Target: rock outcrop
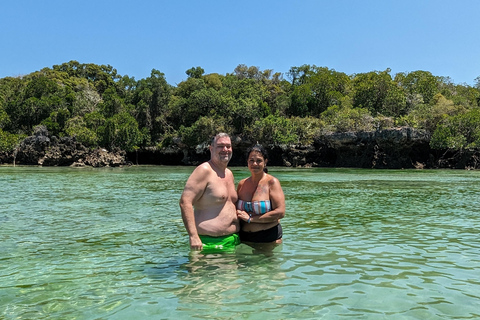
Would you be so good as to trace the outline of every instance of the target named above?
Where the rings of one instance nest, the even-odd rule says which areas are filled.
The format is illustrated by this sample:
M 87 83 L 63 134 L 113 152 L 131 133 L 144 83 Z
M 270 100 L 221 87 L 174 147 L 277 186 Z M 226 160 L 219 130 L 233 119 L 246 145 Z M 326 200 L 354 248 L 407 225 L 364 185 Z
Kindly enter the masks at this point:
M 332 133 L 318 138 L 312 145 L 303 146 L 297 145 L 265 146 L 269 152 L 269 165 L 276 166 L 299 167 L 348 167 L 371 168 L 410 168 L 433 167 L 434 157 L 429 146 L 429 136 L 426 132 L 415 130 L 411 128 L 395 128 L 395 129 L 367 132 Z M 186 149 L 178 145 L 171 148 L 167 152 L 160 150 L 153 151 L 154 156 L 144 151 L 135 155 L 138 162 L 152 164 L 167 164 L 175 158 L 176 164 L 195 165 L 207 160 L 210 156 L 207 145 L 196 146 L 198 148 Z M 245 166 L 246 162 L 245 155 L 247 149 L 251 146 L 253 142 L 245 141 L 238 137 L 233 137 L 232 142 L 234 151 L 230 166 Z M 130 159 L 134 154 L 129 154 Z
M 357 168 L 404 169 L 415 168 L 419 169 L 436 168 L 480 169 L 480 151 L 468 151 L 446 152 L 446 150 L 434 150 L 429 147 L 430 137 L 428 132 L 407 127 L 389 129 L 367 132 L 357 132 L 335 133 L 324 135 L 315 140 L 313 144 L 305 146 L 297 145 L 265 146 L 269 152 L 269 165 L 274 166 L 301 167 L 348 167 Z M 208 160 L 210 156 L 207 145 L 200 145 L 195 148 L 188 149 L 184 146 L 177 144 L 166 150 L 146 150 L 133 154 L 126 154 L 131 159 L 136 158 L 137 163 L 141 164 L 184 165 L 195 165 Z M 246 166 L 246 150 L 251 146 L 253 142 L 243 140 L 239 137 L 233 137 L 232 142 L 234 151 L 230 166 Z
M 16 149 L 13 155 L 13 159 L 16 164 L 48 166 L 81 166 L 104 167 L 115 167 L 127 165 L 126 153 L 120 150 L 112 152 L 100 148 L 92 149 L 86 147 L 76 140 L 75 137 L 65 137 L 59 138 L 50 135 L 45 127 L 40 126 L 36 128 L 33 136 L 30 136 L 23 140 Z
M 463 150 L 455 151 L 430 149 L 430 137 L 427 132 L 406 127 L 366 132 L 331 133 L 318 138 L 310 145 L 285 145 L 265 146 L 269 152 L 269 166 L 306 167 L 342 167 L 391 169 L 426 168 L 480 169 L 480 150 Z M 171 165 L 196 165 L 210 158 L 209 148 L 207 144 L 200 145 L 195 148 L 189 148 L 177 141 L 170 147 L 163 149 L 150 148 L 128 153 L 120 150 L 111 152 L 101 148 L 91 149 L 84 146 L 73 137 L 58 138 L 49 135 L 45 127 L 38 127 L 34 135 L 27 138 L 20 144 L 13 154 L 0 154 L 0 163 L 11 163 L 50 166 L 73 166 L 114 167 L 132 164 Z M 231 137 L 234 150 L 230 166 L 246 166 L 246 150 L 253 144 L 238 137 Z
M 433 155 L 429 145 L 430 137 L 426 131 L 413 129 L 406 127 L 398 128 L 368 132 L 358 132 L 336 133 L 322 137 L 315 142 L 319 150 L 323 150 L 325 155 L 324 159 L 328 159 L 329 166 L 340 167 L 383 168 L 409 168 L 433 166 Z

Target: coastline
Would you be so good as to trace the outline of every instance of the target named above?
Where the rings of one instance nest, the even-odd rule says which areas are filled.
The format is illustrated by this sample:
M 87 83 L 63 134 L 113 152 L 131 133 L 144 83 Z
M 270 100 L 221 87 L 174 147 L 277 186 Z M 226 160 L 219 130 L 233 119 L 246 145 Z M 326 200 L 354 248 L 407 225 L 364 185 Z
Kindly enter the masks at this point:
M 369 168 L 376 169 L 462 169 L 469 170 L 480 169 L 480 150 L 434 150 L 429 146 L 430 137 L 425 131 L 404 127 L 366 132 L 331 133 L 318 138 L 311 145 L 269 145 L 265 146 L 269 153 L 271 166 L 297 167 L 298 168 L 313 167 Z M 68 166 L 79 167 L 118 167 L 132 165 L 176 165 L 195 166 L 209 159 L 208 145 L 200 145 L 195 148 L 188 148 L 176 145 L 163 149 L 140 149 L 134 152 L 127 152 L 123 150 L 108 150 L 101 148 L 89 148 L 76 141 L 75 137 L 61 137 L 50 136 L 46 130 L 41 130 L 23 140 L 13 153 L 0 153 L 0 165 Z M 234 151 L 230 166 L 245 166 L 244 154 L 251 143 L 235 136 L 232 140 Z

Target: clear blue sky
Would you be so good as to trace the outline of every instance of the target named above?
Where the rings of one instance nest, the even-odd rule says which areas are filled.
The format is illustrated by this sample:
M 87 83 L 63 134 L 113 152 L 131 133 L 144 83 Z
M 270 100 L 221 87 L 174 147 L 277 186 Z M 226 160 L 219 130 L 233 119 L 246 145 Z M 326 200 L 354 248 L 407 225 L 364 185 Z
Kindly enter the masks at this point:
M 475 78 L 480 75 L 480 0 L 327 0 L 246 0 L 238 1 L 220 0 L 216 1 L 154 0 L 135 1 L 115 0 L 104 1 L 100 0 L 13 0 L 0 2 L 0 77 L 25 75 L 41 69 L 73 60 L 83 63 L 108 64 L 116 68 L 120 75 L 127 75 L 138 80 L 149 76 L 152 69 L 161 70 L 170 84 L 175 85 L 186 79 L 185 70 L 199 66 L 207 73 L 231 73 L 239 63 L 286 74 L 291 67 L 307 64 L 325 67 L 350 74 L 391 69 L 391 74 L 421 70 L 428 71 L 437 76 L 448 76 L 456 83 L 475 84 Z

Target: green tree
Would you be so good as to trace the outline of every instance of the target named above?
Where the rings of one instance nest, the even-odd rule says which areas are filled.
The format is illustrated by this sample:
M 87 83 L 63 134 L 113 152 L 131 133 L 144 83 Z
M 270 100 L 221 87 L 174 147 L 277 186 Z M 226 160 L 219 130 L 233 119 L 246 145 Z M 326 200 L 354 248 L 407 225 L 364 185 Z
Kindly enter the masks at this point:
M 300 142 L 294 122 L 290 119 L 273 115 L 270 115 L 266 117 L 255 121 L 252 125 L 245 128 L 244 134 L 247 139 L 253 141 L 258 141 L 264 144 L 272 144 L 276 145 L 285 144 L 295 144 Z
M 134 117 L 127 112 L 121 112 L 106 120 L 105 125 L 98 130 L 102 133 L 103 145 L 110 149 L 114 149 L 117 148 L 128 151 L 134 151 L 136 147 L 142 144 L 143 140 L 143 135 L 138 126 L 138 124 Z
M 125 101 L 117 93 L 115 88 L 111 87 L 105 89 L 102 95 L 102 99 L 98 106 L 99 109 L 106 118 L 109 118 L 113 116 L 126 110 Z
M 201 78 L 204 73 L 204 69 L 198 66 L 199 67 L 193 67 L 187 70 L 186 73 L 190 78 L 197 78 L 197 79 Z
M 308 145 L 314 142 L 314 140 L 320 136 L 322 130 L 325 126 L 325 122 L 315 117 L 291 117 L 290 120 L 295 130 L 295 134 L 298 138 L 298 143 L 304 145 Z
M 212 73 L 212 74 L 205 75 L 203 78 L 206 86 L 207 88 L 211 88 L 215 90 L 220 90 L 222 87 L 222 76 L 216 73 Z
M 13 134 L 9 132 L 3 131 L 0 127 L 0 152 L 8 152 L 13 151 L 20 141 L 26 137 L 26 135 L 22 134 Z
M 0 101 L 0 129 L 2 129 L 6 127 L 10 121 L 9 116 L 7 113 L 4 109 L 2 103 L 1 99 Z
M 442 95 L 446 98 L 452 100 L 455 105 L 463 106 L 467 109 L 475 108 L 480 106 L 478 103 L 480 102 L 480 90 L 474 87 L 464 84 L 456 84 L 448 77 L 437 77 L 439 85 L 439 90 Z
M 439 78 L 434 76 L 429 72 L 420 70 L 408 73 L 398 73 L 395 77 L 395 81 L 402 87 L 406 90 L 408 96 L 407 99 L 412 105 L 415 101 L 418 101 L 417 94 L 421 99 L 418 103 L 425 104 L 430 104 L 435 94 L 439 93 Z M 410 106 L 414 108 L 414 105 Z
M 98 145 L 99 140 L 97 135 L 95 131 L 88 128 L 86 123 L 82 117 L 77 116 L 68 120 L 65 126 L 65 131 L 68 136 L 76 137 L 77 141 L 81 143 L 86 146 L 94 146 Z
M 18 131 L 27 132 L 31 132 L 34 127 L 50 116 L 51 113 L 59 109 L 68 107 L 65 93 L 66 89 L 47 77 L 44 72 L 36 72 L 19 80 L 21 84 L 15 88 L 16 97 L 7 101 L 5 110 L 9 116 L 12 127 Z
M 265 116 L 269 113 L 269 108 L 264 103 L 268 94 L 261 81 L 249 78 L 245 78 L 241 79 L 235 76 L 227 76 L 224 81 L 222 89 L 220 93 L 223 98 L 224 104 L 226 106 L 222 111 L 222 115 L 231 120 L 236 132 L 242 132 L 245 127 L 250 125 L 254 121 Z
M 419 104 L 407 115 L 397 120 L 398 125 L 407 125 L 416 128 L 424 129 L 432 133 L 433 133 L 439 123 L 443 120 L 449 117 L 466 112 L 464 107 L 455 105 L 452 100 L 446 99 L 442 94 L 436 94 L 431 102 L 434 105 Z
M 68 109 L 66 108 L 62 108 L 52 112 L 49 117 L 42 121 L 41 124 L 45 125 L 51 135 L 59 136 L 63 136 L 65 135 L 64 131 L 65 127 L 65 125 L 70 117 L 70 113 Z
M 232 132 L 232 128 L 226 124 L 225 118 L 219 117 L 213 117 L 201 116 L 192 126 L 186 127 L 182 126 L 179 130 L 179 133 L 182 138 L 182 142 L 187 146 L 192 148 L 202 144 L 208 144 L 210 140 L 216 133 L 221 132 Z
M 446 118 L 435 130 L 430 141 L 430 146 L 435 149 L 455 149 L 453 150 L 463 149 L 480 148 L 480 110 L 476 108 L 465 113 Z
M 66 73 L 69 77 L 80 78 L 84 78 L 93 84 L 96 89 L 101 96 L 107 88 L 116 87 L 116 84 L 121 77 L 113 67 L 109 65 L 98 65 L 90 63 L 88 64 L 82 64 L 72 60 L 71 62 L 65 63 L 61 65 L 54 65 L 52 70 Z
M 380 72 L 376 71 L 360 74 L 356 74 L 353 78 L 353 106 L 356 108 L 365 108 L 373 115 L 381 114 L 389 116 L 398 116 L 407 113 L 407 106 L 405 94 L 402 88 L 397 83 L 393 81 L 390 75 L 390 69 Z
M 337 132 L 364 131 L 372 131 L 377 129 L 376 123 L 370 112 L 365 108 L 354 108 L 346 107 L 332 106 L 322 113 L 321 118 L 324 122 L 326 131 Z
M 138 81 L 135 92 L 134 90 L 132 103 L 135 107 L 134 115 L 141 128 L 145 128 L 145 131 L 155 143 L 162 140 L 163 135 L 172 131 L 172 125 L 169 120 L 171 117 L 169 107 L 172 91 L 171 87 L 167 82 L 163 73 L 153 68 L 150 75 L 148 78 Z
M 319 117 L 322 112 L 326 110 L 331 106 L 338 105 L 341 99 L 348 93 L 350 85 L 350 79 L 346 74 L 324 67 L 320 67 L 305 65 L 301 67 L 292 67 L 288 73 L 292 80 L 293 90 L 291 97 L 291 103 L 288 110 L 288 114 L 302 117 L 307 116 Z

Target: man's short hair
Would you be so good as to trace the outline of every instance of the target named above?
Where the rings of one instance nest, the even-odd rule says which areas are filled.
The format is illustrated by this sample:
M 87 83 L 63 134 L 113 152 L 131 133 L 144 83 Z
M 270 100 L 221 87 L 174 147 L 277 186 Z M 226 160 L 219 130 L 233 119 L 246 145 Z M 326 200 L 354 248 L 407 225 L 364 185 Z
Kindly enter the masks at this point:
M 221 138 L 225 138 L 223 137 L 230 138 L 231 138 L 229 134 L 222 132 L 217 134 L 212 138 L 211 143 L 212 147 L 218 139 Z

